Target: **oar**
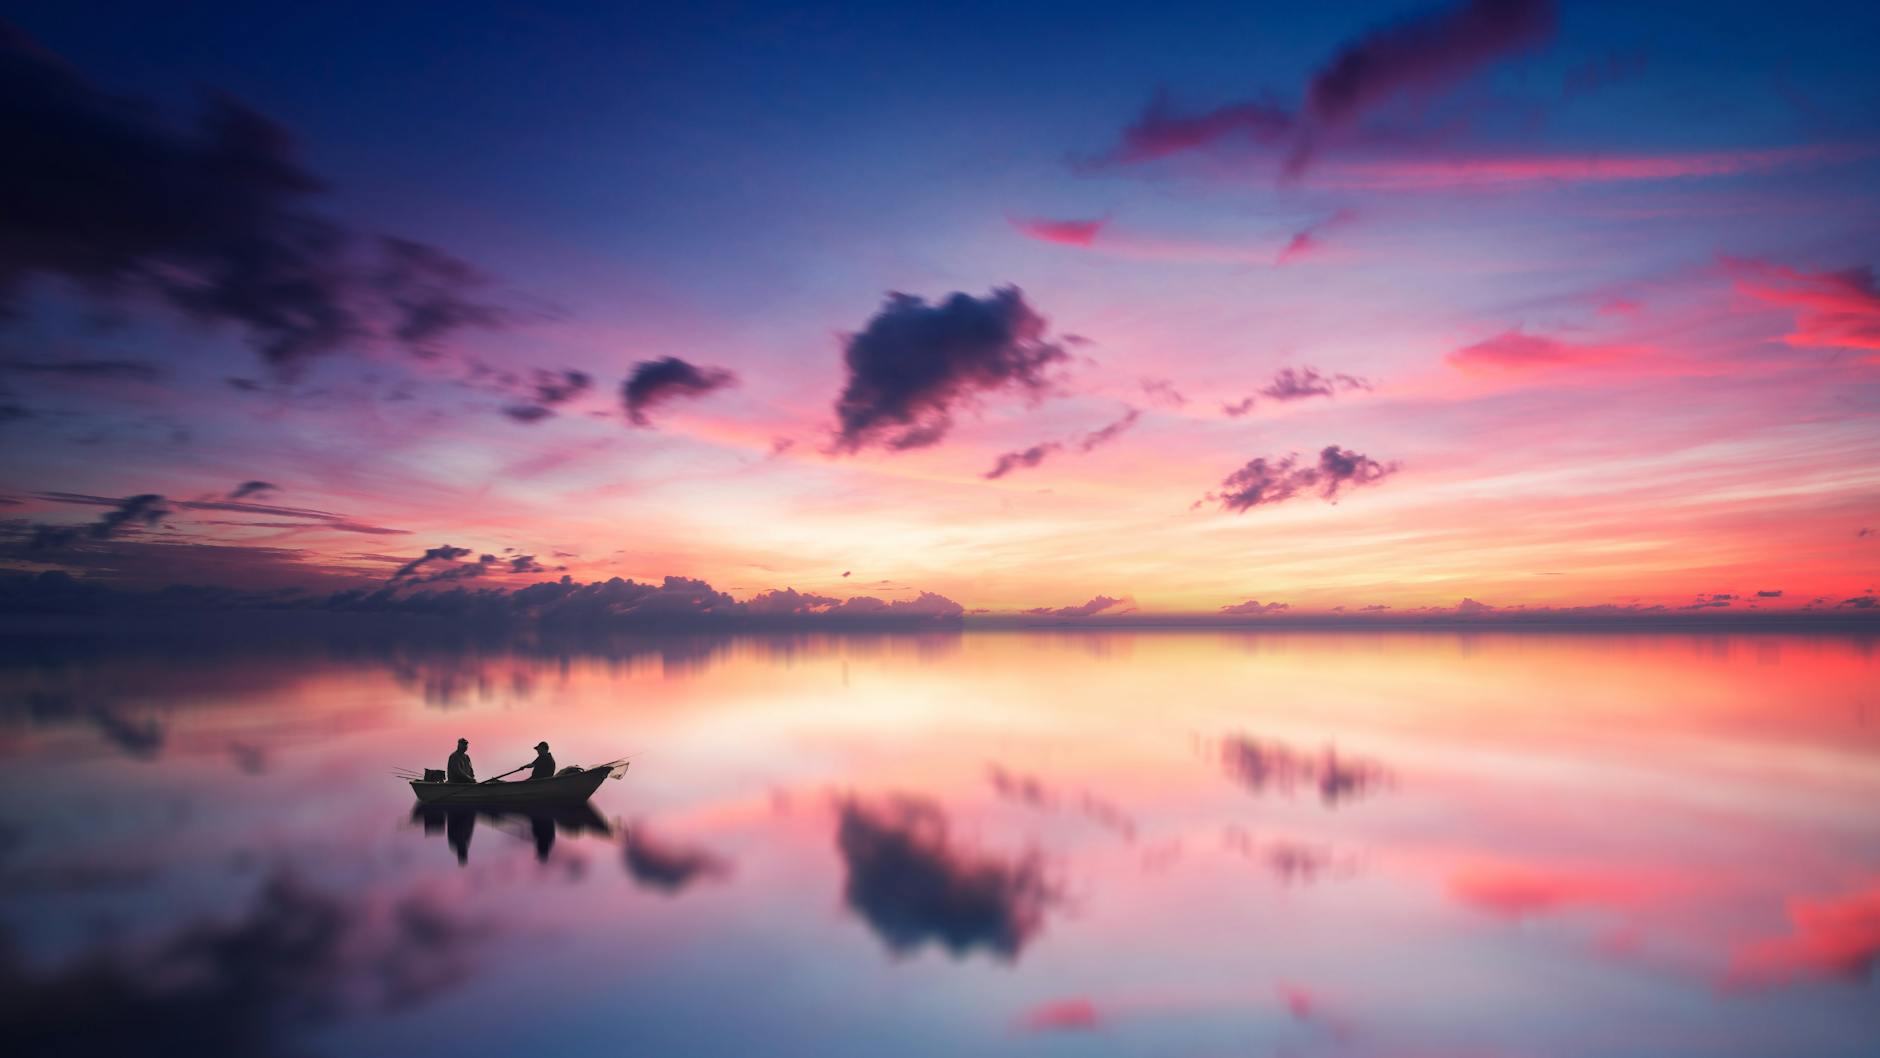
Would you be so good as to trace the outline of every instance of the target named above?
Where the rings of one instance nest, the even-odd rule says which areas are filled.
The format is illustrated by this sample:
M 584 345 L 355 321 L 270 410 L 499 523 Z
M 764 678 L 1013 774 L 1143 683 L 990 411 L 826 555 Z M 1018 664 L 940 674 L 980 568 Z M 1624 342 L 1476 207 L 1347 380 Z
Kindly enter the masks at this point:
M 481 785 L 493 783 L 507 776 L 526 769 L 532 766 L 532 762 L 502 774 L 474 784 L 458 784 L 458 789 L 447 792 L 429 804 L 436 804 L 451 797 L 460 795 L 468 791 L 475 785 Z

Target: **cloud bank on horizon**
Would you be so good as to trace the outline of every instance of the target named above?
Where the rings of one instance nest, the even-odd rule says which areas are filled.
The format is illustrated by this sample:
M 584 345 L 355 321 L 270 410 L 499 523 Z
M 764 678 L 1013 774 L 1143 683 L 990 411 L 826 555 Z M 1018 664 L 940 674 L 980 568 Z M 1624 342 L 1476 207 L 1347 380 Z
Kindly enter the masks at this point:
M 176 586 L 237 606 L 268 592 L 404 609 L 652 585 L 608 606 L 790 617 L 982 613 L 1065 623 L 1191 615 L 1256 622 L 1319 615 L 1867 611 L 1880 578 L 1880 429 L 1880 200 L 1880 77 L 1855 43 L 1880 20 L 1866 5 L 1822 4 L 1783 18 L 1722 2 L 1701 25 L 1672 12 L 1530 0 L 1394 0 L 1332 11 L 1238 4 L 1178 25 L 1151 11 L 1073 26 L 1028 8 L 1001 16 L 1062 42 L 1050 56 L 984 53 L 971 76 L 945 56 L 973 43 L 959 24 L 923 31 L 870 11 L 835 11 L 846 32 L 828 41 L 762 11 L 649 13 L 629 27 L 601 9 L 559 25 L 522 24 L 499 5 L 468 4 L 426 93 L 386 90 L 415 27 L 317 15 L 292 30 L 236 21 L 233 6 L 103 19 L 84 1 L 0 25 L 0 133 L 20 148 L 0 184 L 0 565 L 10 583 L 139 598 Z M 885 54 L 919 93 L 860 92 Z M 340 89 L 297 60 L 314 51 L 361 75 Z M 598 65 L 630 31 L 629 61 Z

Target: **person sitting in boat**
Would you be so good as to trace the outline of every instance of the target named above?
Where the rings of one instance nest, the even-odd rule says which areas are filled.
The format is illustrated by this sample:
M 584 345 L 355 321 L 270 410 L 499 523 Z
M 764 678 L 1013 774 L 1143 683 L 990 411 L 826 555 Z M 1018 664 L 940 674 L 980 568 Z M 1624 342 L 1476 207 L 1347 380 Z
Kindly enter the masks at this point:
M 556 763 L 549 751 L 549 745 L 544 741 L 538 743 L 535 747 L 537 755 L 532 764 L 530 779 L 535 780 L 554 778 L 556 772 Z
M 457 749 L 449 758 L 447 764 L 447 781 L 453 783 L 475 783 L 476 781 L 471 761 L 467 753 L 468 740 L 460 738 L 457 743 Z

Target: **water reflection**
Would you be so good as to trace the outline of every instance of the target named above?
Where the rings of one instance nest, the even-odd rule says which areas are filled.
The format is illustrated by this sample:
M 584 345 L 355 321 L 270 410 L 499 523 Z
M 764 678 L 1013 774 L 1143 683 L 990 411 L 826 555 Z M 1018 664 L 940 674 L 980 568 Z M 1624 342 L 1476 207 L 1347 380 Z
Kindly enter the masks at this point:
M 0 1030 L 9 1053 L 200 1053 L 495 1056 L 626 1038 L 645 1053 L 839 1055 L 1240 1053 L 1385 1058 L 1409 1054 L 1854 1056 L 1879 1036 L 1880 730 L 1863 718 L 1880 666 L 1868 643 L 1826 638 L 1168 634 L 594 638 L 400 634 L 282 639 L 235 630 L 154 642 L 35 633 L 0 644 Z M 552 744 L 582 761 L 642 750 L 631 773 L 571 813 L 413 806 L 393 766 L 431 763 L 460 736 L 480 745 Z
M 1058 891 L 1046 880 L 1042 862 L 1035 853 L 1004 857 L 965 850 L 953 839 L 944 810 L 929 800 L 899 796 L 870 804 L 851 798 L 840 805 L 836 843 L 848 872 L 843 898 L 894 953 L 906 956 L 931 941 L 958 958 L 980 947 L 1005 960 L 1014 959 L 1042 926 L 1046 909 L 1058 900 Z
M 479 821 L 507 835 L 527 840 L 533 844 L 537 861 L 547 863 L 558 834 L 570 837 L 590 836 L 612 838 L 614 827 L 590 805 L 584 804 L 520 808 L 486 807 L 448 807 L 419 804 L 412 809 L 411 820 L 419 825 L 426 836 L 443 835 L 460 866 L 468 864 L 471 839 Z
M 471 976 L 479 949 L 492 932 L 415 893 L 386 903 L 345 898 L 283 872 L 268 879 L 251 905 L 234 918 L 206 917 L 179 925 L 152 946 L 102 945 L 65 967 L 41 971 L 0 955 L 0 1026 L 9 1053 L 26 1056 L 221 1055 L 242 1058 L 302 1053 L 302 1034 L 354 1015 L 397 1013 L 451 989 Z

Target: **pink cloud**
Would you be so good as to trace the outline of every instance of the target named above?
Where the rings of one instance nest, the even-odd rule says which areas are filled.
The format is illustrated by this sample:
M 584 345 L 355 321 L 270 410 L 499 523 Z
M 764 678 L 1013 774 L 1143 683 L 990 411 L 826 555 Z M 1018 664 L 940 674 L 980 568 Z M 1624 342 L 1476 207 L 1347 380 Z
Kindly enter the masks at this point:
M 1043 1003 L 1025 1012 L 1018 1018 L 1016 1027 L 1025 1032 L 1087 1032 L 1099 1029 L 1102 1020 L 1094 1003 L 1085 998 L 1069 998 Z
M 1349 224 L 1356 216 L 1351 210 L 1341 210 L 1327 218 L 1297 231 L 1276 256 L 1275 264 L 1284 265 L 1312 256 L 1319 256 L 1324 250 L 1324 236 L 1331 231 Z
M 1880 963 L 1880 886 L 1839 897 L 1793 899 L 1786 908 L 1792 931 L 1787 935 L 1759 940 L 1737 948 L 1727 976 L 1729 983 L 1740 985 L 1776 984 L 1804 978 L 1835 978 L 1863 984 Z
M 1061 245 L 1080 247 L 1089 247 L 1109 221 L 1105 220 L 1066 220 L 1007 218 L 1012 227 L 1028 238 Z
M 1790 346 L 1840 348 L 1880 351 L 1880 287 L 1871 268 L 1854 268 L 1836 272 L 1812 273 L 1752 260 L 1726 259 L 1725 266 L 1735 277 L 1738 292 L 1776 306 L 1796 311 L 1795 330 L 1782 339 Z
M 1453 351 L 1445 357 L 1452 366 L 1465 371 L 1521 372 L 1571 367 L 1604 366 L 1636 361 L 1649 355 L 1651 351 L 1648 347 L 1613 344 L 1591 344 L 1573 343 L 1539 335 L 1530 335 L 1515 329 Z

